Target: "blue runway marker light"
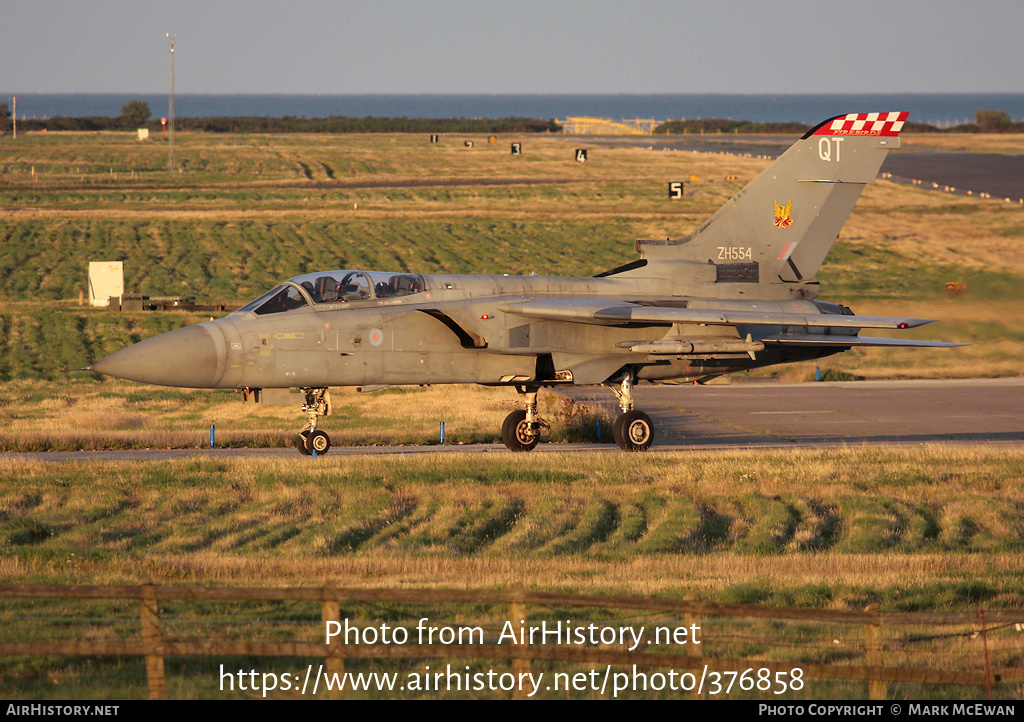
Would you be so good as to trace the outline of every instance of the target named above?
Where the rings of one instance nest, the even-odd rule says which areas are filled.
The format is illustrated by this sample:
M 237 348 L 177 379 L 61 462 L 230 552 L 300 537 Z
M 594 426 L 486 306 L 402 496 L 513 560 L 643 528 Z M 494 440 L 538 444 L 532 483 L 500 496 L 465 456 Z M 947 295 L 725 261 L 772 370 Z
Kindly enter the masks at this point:
M 215 424 L 211 423 L 210 428 L 210 448 L 215 448 Z

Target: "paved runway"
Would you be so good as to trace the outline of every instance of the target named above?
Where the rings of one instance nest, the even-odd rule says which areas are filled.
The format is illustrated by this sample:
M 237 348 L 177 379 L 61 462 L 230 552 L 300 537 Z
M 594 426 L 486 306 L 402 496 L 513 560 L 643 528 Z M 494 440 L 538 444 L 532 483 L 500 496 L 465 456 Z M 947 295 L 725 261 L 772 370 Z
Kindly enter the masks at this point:
M 1024 378 L 1010 379 L 807 383 L 739 383 L 727 385 L 641 386 L 634 391 L 635 407 L 648 413 L 657 427 L 657 447 L 794 445 L 827 445 L 861 443 L 984 442 L 1024 442 Z M 574 389 L 574 398 L 590 400 L 613 407 L 612 394 L 605 389 Z
M 1024 444 L 1024 377 L 1015 379 L 817 383 L 739 383 L 727 385 L 641 386 L 635 390 L 635 407 L 648 413 L 657 427 L 653 450 L 820 447 L 867 444 L 984 443 L 1013 446 Z M 159 461 L 176 458 L 302 458 L 294 448 L 272 449 L 217 449 L 12 453 L 2 457 L 48 461 L 125 460 Z M 332 447 L 329 456 L 354 455 L 401 455 L 446 452 L 467 453 L 510 453 L 500 443 L 446 446 Z M 579 400 L 615 408 L 614 395 L 604 388 L 565 389 L 565 393 Z M 612 444 L 540 444 L 533 453 L 575 450 L 620 453 Z M 335 443 L 343 442 L 337 433 Z
M 937 183 L 942 186 L 954 187 L 962 193 L 969 190 L 973 193 L 987 193 L 997 199 L 1009 198 L 1015 203 L 1024 197 L 1024 155 L 1013 155 L 961 153 L 932 153 L 913 152 L 891 154 L 882 166 L 882 171 L 891 173 L 899 180 L 909 181 L 913 179 Z
M 913 179 L 957 188 L 961 194 L 969 190 L 975 193 L 988 193 L 997 199 L 1008 198 L 1016 202 L 1024 197 L 1024 155 L 1008 154 L 955 152 L 927 152 L 906 149 L 890 154 L 883 163 L 882 172 L 893 174 L 895 180 L 907 182 Z M 692 150 L 756 155 L 777 158 L 797 140 L 798 136 L 709 136 L 631 137 L 614 138 L 606 137 L 588 138 L 585 142 L 595 145 L 638 145 L 660 149 Z M 579 145 L 582 141 L 577 137 L 573 142 Z

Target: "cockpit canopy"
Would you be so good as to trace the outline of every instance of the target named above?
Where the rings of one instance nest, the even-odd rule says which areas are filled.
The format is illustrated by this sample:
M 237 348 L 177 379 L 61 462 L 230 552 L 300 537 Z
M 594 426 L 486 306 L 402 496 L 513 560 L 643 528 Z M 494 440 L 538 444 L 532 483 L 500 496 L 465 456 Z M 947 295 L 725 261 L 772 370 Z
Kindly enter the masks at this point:
M 417 274 L 339 270 L 307 274 L 290 279 L 241 308 L 238 312 L 252 312 L 261 315 L 284 312 L 309 306 L 315 307 L 324 304 L 339 304 L 357 301 L 409 296 L 426 291 L 425 278 Z

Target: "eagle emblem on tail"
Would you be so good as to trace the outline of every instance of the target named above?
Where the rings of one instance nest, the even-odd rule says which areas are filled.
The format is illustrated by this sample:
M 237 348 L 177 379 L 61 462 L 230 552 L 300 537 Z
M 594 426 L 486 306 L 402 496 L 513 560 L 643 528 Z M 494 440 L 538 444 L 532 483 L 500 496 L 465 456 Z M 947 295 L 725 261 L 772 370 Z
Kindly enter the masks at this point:
M 775 214 L 774 225 L 779 228 L 788 228 L 792 223 L 791 210 L 792 212 L 792 199 L 790 198 L 786 206 L 779 206 L 777 200 L 773 201 Z

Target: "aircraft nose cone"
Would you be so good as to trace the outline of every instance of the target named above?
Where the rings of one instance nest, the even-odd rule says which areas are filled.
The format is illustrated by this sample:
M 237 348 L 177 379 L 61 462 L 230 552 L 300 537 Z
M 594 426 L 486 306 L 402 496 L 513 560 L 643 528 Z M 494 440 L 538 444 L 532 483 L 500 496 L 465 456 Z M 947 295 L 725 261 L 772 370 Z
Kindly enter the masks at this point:
M 115 353 L 93 364 L 89 369 L 105 375 L 156 385 L 199 388 L 214 388 L 222 375 L 224 367 L 222 350 L 224 346 L 219 330 L 206 328 L 209 324 L 201 324 L 177 329 L 146 340 Z

